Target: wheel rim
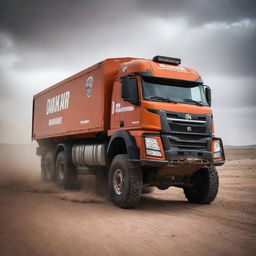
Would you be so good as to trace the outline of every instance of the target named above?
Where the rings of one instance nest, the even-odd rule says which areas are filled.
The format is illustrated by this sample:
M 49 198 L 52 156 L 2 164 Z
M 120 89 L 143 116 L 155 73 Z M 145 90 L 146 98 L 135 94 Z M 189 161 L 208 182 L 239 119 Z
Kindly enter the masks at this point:
M 64 165 L 65 164 L 61 163 L 59 165 L 59 178 L 61 181 L 64 180 L 65 173 L 64 169 Z
M 113 177 L 113 185 L 115 193 L 119 195 L 122 193 L 123 187 L 123 174 L 121 170 L 119 169 L 117 169 L 114 174 Z

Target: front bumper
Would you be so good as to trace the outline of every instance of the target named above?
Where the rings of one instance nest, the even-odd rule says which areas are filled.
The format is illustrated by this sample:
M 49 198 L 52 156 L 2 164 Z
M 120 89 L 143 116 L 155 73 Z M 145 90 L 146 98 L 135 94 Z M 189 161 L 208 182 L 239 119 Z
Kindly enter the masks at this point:
M 225 160 L 225 156 L 222 142 L 221 138 L 214 137 L 210 136 L 205 136 L 198 139 L 198 137 L 187 139 L 185 140 L 180 137 L 169 134 L 154 134 L 149 134 L 145 133 L 142 137 L 148 137 L 152 136 L 161 138 L 165 159 L 155 159 L 145 158 L 135 160 L 139 161 L 141 166 L 157 166 L 155 167 L 184 165 L 188 164 L 190 165 L 207 166 L 219 166 L 224 164 Z M 212 148 L 212 142 L 219 139 L 221 147 L 221 158 L 213 159 Z
M 225 160 L 225 155 L 223 145 L 221 138 L 213 137 L 207 137 L 199 139 L 193 140 L 185 140 L 187 141 L 182 140 L 177 137 L 167 134 L 163 134 L 165 135 L 161 135 L 162 141 L 165 151 L 165 157 L 169 164 L 176 163 L 204 163 L 208 165 L 212 165 L 217 166 L 224 164 Z M 212 156 L 212 142 L 215 140 L 219 140 L 221 145 L 221 158 L 214 160 Z
M 129 161 L 136 163 L 137 163 L 141 166 L 160 167 L 166 167 L 164 166 L 170 167 L 178 165 L 187 164 L 210 166 L 220 166 L 224 164 L 225 162 L 225 160 L 221 161 L 210 161 L 202 159 L 185 159 L 165 160 L 160 160 L 141 158 L 143 159 L 129 159 Z

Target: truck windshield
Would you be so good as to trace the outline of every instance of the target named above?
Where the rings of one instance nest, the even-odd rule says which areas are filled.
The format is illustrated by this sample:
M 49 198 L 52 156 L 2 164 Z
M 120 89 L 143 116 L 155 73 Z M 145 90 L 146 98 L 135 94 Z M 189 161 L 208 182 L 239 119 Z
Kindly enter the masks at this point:
M 206 106 L 208 105 L 206 99 L 204 90 L 203 85 L 195 82 L 175 80 L 171 79 L 160 78 L 150 77 L 142 77 L 143 91 L 143 95 L 145 100 L 166 102 L 181 103 Z

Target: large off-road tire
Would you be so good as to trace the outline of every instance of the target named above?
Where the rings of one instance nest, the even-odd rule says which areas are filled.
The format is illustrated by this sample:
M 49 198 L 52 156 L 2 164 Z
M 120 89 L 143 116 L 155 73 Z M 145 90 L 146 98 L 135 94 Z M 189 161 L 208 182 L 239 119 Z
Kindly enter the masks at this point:
M 41 176 L 44 181 L 49 182 L 55 181 L 54 180 L 54 156 L 53 152 L 50 151 L 49 153 L 48 151 L 44 157 L 42 157 L 41 170 Z
M 212 202 L 216 197 L 218 192 L 219 182 L 218 175 L 217 171 L 215 167 L 212 167 L 208 168 L 203 168 L 198 171 L 192 175 L 192 182 L 195 186 L 191 188 L 184 188 L 184 191 L 185 195 L 189 202 L 193 203 L 204 204 L 208 204 Z
M 71 157 L 67 152 L 63 151 L 62 151 L 58 153 L 55 163 L 55 179 L 58 186 L 64 189 L 72 189 L 76 187 L 77 185 L 77 172 L 76 168 L 72 162 Z
M 128 156 L 124 154 L 119 154 L 121 155 L 116 155 L 112 161 L 109 174 L 109 184 L 110 196 L 114 204 L 122 208 L 133 208 L 137 206 L 140 200 L 141 195 L 142 177 L 141 168 L 136 166 L 128 161 Z

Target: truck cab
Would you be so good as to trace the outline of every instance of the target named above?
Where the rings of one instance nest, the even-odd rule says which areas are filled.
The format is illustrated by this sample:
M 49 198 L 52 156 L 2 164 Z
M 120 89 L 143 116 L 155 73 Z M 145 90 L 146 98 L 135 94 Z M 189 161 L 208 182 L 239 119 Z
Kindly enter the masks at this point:
M 183 163 L 223 165 L 224 161 L 224 154 L 221 139 L 214 136 L 214 127 L 213 116 L 211 108 L 211 91 L 208 85 L 204 85 L 203 81 L 198 73 L 191 69 L 179 66 L 180 60 L 178 59 L 157 56 L 152 60 L 136 60 L 125 63 L 121 66 L 113 87 L 111 118 L 111 128 L 107 134 L 111 135 L 117 131 L 124 130 L 128 131 L 135 136 L 136 141 L 140 146 L 140 154 L 146 163 L 146 160 L 167 161 L 169 165 L 176 162 Z M 136 139 L 138 132 L 147 138 L 141 144 L 139 138 Z
M 142 168 L 144 185 L 147 184 L 156 186 L 160 189 L 166 189 L 172 186 L 183 187 L 187 198 L 194 201 L 191 197 L 192 178 L 198 177 L 198 171 L 202 173 L 207 172 L 214 172 L 215 180 L 215 196 L 200 201 L 207 204 L 214 199 L 217 193 L 217 175 L 215 167 L 224 164 L 225 158 L 222 140 L 214 136 L 214 125 L 211 107 L 211 89 L 203 81 L 198 73 L 192 69 L 180 66 L 180 59 L 157 56 L 150 60 L 133 60 L 122 64 L 114 83 L 112 96 L 111 127 L 108 132 L 109 136 L 121 131 L 127 131 L 136 140 L 137 152 L 141 159 L 130 159 L 130 161 L 139 164 Z

